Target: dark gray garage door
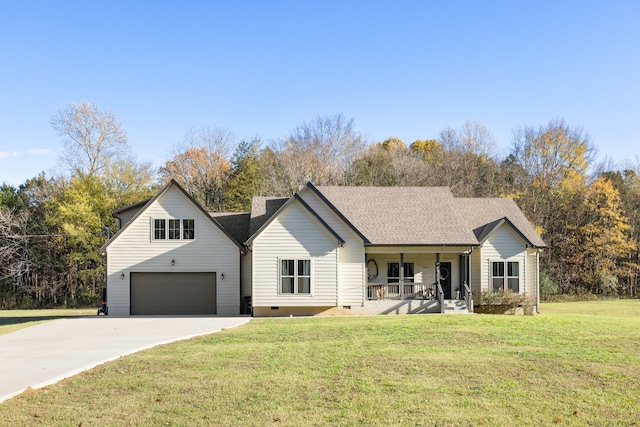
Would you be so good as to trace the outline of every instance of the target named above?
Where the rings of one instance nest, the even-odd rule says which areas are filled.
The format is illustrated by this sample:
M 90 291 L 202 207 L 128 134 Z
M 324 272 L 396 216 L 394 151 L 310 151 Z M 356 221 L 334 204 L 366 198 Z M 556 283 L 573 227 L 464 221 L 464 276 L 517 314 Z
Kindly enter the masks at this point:
M 130 289 L 131 301 L 130 311 L 132 315 L 193 315 L 216 314 L 216 273 L 206 272 L 208 273 L 131 273 L 131 285 Z

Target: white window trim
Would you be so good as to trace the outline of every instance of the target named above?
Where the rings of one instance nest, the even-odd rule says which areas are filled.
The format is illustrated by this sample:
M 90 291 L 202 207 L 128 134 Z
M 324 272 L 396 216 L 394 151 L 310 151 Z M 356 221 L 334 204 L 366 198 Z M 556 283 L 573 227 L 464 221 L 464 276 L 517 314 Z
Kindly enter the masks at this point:
M 523 264 L 522 260 L 518 259 L 488 259 L 488 288 L 490 291 L 494 291 L 493 282 L 494 277 L 499 277 L 503 278 L 503 285 L 502 290 L 510 290 L 508 282 L 509 278 L 518 278 L 518 293 L 521 295 L 523 286 Z M 497 262 L 503 264 L 504 272 L 504 276 L 493 276 L 493 264 Z M 508 263 L 518 263 L 518 276 L 508 276 Z
M 278 278 L 277 285 L 277 295 L 283 297 L 312 297 L 314 293 L 314 260 L 310 257 L 281 257 L 277 259 Z M 297 292 L 298 266 L 298 261 L 310 261 L 310 269 L 311 273 L 310 278 L 310 293 L 299 293 Z M 282 268 L 281 264 L 283 260 L 294 260 L 294 293 L 282 293 Z
M 198 236 L 198 223 L 197 218 L 193 217 L 184 218 L 180 218 L 164 216 L 160 216 L 156 217 L 150 217 L 150 241 L 153 243 L 168 243 L 166 242 L 178 243 L 193 242 L 197 240 Z M 169 220 L 179 220 L 180 222 L 179 239 L 169 239 Z M 184 220 L 194 220 L 194 239 L 183 239 L 184 227 Z M 155 220 L 163 220 L 165 223 L 165 239 L 155 239 Z
M 384 261 L 384 271 L 386 283 L 389 283 L 388 270 L 388 264 L 391 263 L 400 263 L 400 259 L 398 258 L 385 258 Z M 415 283 L 415 278 L 417 273 L 416 268 L 418 264 L 418 262 L 413 258 L 405 258 L 403 262 L 405 263 L 403 264 L 413 263 L 414 265 L 414 274 L 413 278 Z M 407 282 L 405 283 L 409 283 L 411 282 Z

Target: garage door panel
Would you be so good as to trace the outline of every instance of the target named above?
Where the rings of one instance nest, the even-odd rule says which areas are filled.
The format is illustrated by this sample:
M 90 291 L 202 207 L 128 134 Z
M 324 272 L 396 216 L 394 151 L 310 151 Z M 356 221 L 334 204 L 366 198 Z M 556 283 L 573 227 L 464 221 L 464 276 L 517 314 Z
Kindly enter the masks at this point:
M 152 273 L 131 273 L 131 315 L 193 315 L 216 314 L 216 274 L 212 272 L 202 273 Z

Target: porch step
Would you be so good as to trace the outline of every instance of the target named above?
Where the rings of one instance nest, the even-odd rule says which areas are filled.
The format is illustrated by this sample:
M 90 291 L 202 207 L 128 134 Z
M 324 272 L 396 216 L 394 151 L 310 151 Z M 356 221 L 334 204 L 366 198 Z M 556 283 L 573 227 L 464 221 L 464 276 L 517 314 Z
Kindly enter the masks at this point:
M 444 300 L 444 314 L 470 314 L 468 309 L 464 301 L 465 300 Z

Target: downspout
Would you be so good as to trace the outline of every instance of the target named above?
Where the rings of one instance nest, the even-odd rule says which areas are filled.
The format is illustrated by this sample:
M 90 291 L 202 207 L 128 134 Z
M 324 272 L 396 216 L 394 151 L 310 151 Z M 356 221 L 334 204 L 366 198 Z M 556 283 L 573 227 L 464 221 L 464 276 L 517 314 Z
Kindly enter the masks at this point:
M 540 314 L 539 308 L 540 302 L 540 276 L 539 271 L 540 267 L 539 258 L 540 250 L 538 249 L 536 253 L 536 314 Z
M 240 303 L 239 309 L 239 313 L 243 315 L 243 300 L 242 289 L 243 285 L 242 276 L 242 267 L 243 263 L 242 262 L 243 250 L 239 250 L 239 305 Z
M 341 247 L 339 245 L 336 250 L 336 307 L 340 307 L 340 290 L 339 286 L 340 280 L 340 264 L 339 260 L 340 256 L 339 252 Z
M 529 289 L 529 284 L 527 280 L 528 276 L 528 253 L 527 248 L 528 250 L 528 245 L 524 244 L 524 251 L 523 272 L 523 276 L 524 280 L 522 281 L 523 285 L 522 287 L 524 291 L 525 296 L 526 295 Z
M 362 303 L 361 307 L 364 307 L 367 299 L 369 282 L 368 273 L 368 255 L 365 251 L 364 255 L 364 259 L 363 274 L 364 284 L 362 287 Z

